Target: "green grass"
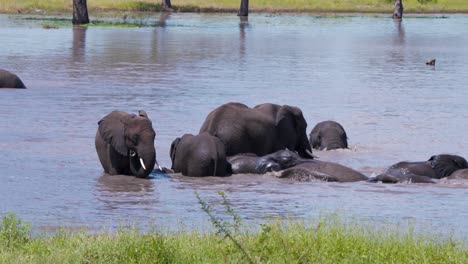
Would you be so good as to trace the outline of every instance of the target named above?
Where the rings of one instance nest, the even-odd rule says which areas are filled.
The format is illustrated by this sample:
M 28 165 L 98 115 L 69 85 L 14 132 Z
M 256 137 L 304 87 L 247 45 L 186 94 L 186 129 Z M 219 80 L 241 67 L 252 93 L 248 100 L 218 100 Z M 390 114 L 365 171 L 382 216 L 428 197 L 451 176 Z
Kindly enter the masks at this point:
M 41 24 L 42 28 L 47 29 L 55 29 L 59 28 L 59 26 L 55 24 L 47 23 L 43 23 Z
M 135 229 L 123 229 L 113 233 L 90 234 L 84 231 L 74 233 L 65 231 L 61 231 L 43 236 L 32 237 L 29 233 L 29 227 L 12 214 L 4 216 L 0 228 L 0 263 L 248 263 L 247 253 L 254 263 L 468 263 L 468 248 L 461 243 L 449 238 L 442 238 L 436 235 L 417 235 L 410 229 L 403 231 L 381 228 L 374 230 L 359 224 L 345 224 L 335 216 L 327 217 L 310 224 L 294 222 L 272 222 L 264 224 L 256 231 L 239 230 L 231 235 L 240 244 L 245 253 L 229 239 L 219 234 L 182 231 L 178 232 L 153 231 L 142 233 Z
M 390 12 L 393 7 L 393 0 L 258 0 L 249 2 L 251 12 L 260 11 L 264 11 L 268 12 L 281 11 L 318 12 L 324 11 L 343 12 Z M 72 8 L 72 0 L 0 0 L 0 12 L 7 13 L 13 13 L 20 12 L 24 13 L 33 12 L 37 9 L 44 10 L 50 12 L 71 12 Z M 88 7 L 91 13 L 101 11 L 111 10 L 116 11 L 159 11 L 161 8 L 160 1 L 152 0 L 142 0 L 138 1 L 124 0 L 94 0 L 88 1 Z M 468 12 L 468 1 L 464 0 L 404 0 L 405 12 Z M 240 0 L 172 0 L 175 11 L 194 12 L 202 12 L 225 11 L 233 12 L 239 8 Z

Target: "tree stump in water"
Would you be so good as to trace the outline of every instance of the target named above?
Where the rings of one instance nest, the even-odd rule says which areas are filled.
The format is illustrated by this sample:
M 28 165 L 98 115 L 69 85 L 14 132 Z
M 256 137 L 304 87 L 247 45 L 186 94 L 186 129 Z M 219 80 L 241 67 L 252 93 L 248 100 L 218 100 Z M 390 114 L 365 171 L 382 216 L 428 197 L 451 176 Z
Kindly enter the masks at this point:
M 171 2 L 170 0 L 162 0 L 162 11 L 166 12 L 171 11 L 172 11 L 172 7 Z
M 240 10 L 239 11 L 238 16 L 243 16 L 247 17 L 248 15 L 248 9 L 249 1 L 247 0 L 241 0 Z
M 403 5 L 402 1 L 404 0 L 395 0 L 395 5 L 393 13 L 393 19 L 397 19 L 401 20 L 403 15 Z
M 89 23 L 89 19 L 86 0 L 73 0 L 73 18 L 72 23 L 75 25 L 83 24 L 87 24 Z

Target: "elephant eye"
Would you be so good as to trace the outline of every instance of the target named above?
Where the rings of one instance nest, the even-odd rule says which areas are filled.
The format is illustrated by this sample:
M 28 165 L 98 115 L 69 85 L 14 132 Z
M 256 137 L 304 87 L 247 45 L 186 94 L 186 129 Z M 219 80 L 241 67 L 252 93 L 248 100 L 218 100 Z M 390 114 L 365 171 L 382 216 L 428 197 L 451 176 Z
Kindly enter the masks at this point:
M 134 135 L 131 137 L 131 141 L 136 145 L 138 142 L 139 136 L 138 135 Z

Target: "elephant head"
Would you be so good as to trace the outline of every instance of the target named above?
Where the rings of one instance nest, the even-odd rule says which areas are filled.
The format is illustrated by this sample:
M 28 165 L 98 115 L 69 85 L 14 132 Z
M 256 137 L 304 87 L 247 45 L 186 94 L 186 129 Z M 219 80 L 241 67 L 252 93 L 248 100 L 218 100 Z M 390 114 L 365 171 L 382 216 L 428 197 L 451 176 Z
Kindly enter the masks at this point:
M 428 161 L 434 171 L 436 176 L 438 179 L 449 176 L 457 170 L 462 169 L 468 168 L 468 164 L 466 160 L 462 157 L 455 155 L 441 154 L 439 155 L 435 155 L 431 157 Z
M 332 121 L 324 121 L 318 123 L 312 130 L 310 134 L 310 143 L 313 148 L 323 150 L 331 150 L 335 149 L 348 148 L 347 135 L 344 129 L 338 122 Z
M 303 158 L 307 158 L 312 159 L 313 157 L 311 147 L 306 133 L 307 123 L 304 118 L 301 110 L 297 107 L 282 105 L 279 109 L 276 115 L 276 120 L 275 120 L 279 138 L 277 149 L 285 149 L 287 148 L 298 152 L 299 155 Z
M 115 151 L 126 159 L 128 159 L 129 167 L 131 174 L 143 178 L 148 176 L 154 168 L 155 164 L 159 167 L 156 160 L 156 153 L 154 145 L 155 136 L 155 132 L 152 127 L 152 123 L 145 111 L 139 111 L 139 115 L 130 114 L 118 111 L 114 111 L 98 122 L 99 126 L 98 131 L 104 141 L 112 147 Z
M 270 171 L 278 171 L 293 167 L 299 164 L 312 161 L 309 159 L 305 159 L 301 157 L 295 152 L 285 149 L 287 150 L 281 150 L 268 155 L 266 155 L 257 159 L 255 169 L 257 173 L 263 174 Z

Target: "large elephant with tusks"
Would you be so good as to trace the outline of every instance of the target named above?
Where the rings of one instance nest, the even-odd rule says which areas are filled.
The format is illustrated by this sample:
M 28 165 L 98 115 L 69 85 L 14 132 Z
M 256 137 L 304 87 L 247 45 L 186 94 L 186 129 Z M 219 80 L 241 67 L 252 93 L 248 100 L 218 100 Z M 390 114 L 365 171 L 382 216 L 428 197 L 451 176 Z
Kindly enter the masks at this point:
M 159 167 L 156 160 L 156 152 L 154 142 L 156 134 L 152 126 L 152 123 L 145 111 L 139 111 L 138 115 L 128 113 L 120 111 L 113 111 L 98 122 L 99 126 L 95 138 L 95 145 L 98 156 L 104 171 L 112 175 L 122 174 L 127 175 L 132 175 L 141 178 L 145 178 L 153 171 L 155 164 Z
M 306 130 L 307 124 L 304 118 L 301 110 L 297 107 L 286 105 L 278 105 L 269 103 L 258 105 L 252 108 L 240 103 L 227 103 L 213 110 L 207 117 L 200 130 L 200 133 L 206 132 L 218 138 L 224 143 L 226 151 L 226 156 L 231 156 L 242 153 L 253 153 L 259 156 L 263 156 L 279 150 L 288 149 L 297 152 L 302 158 L 313 158 L 311 148 L 307 137 Z

